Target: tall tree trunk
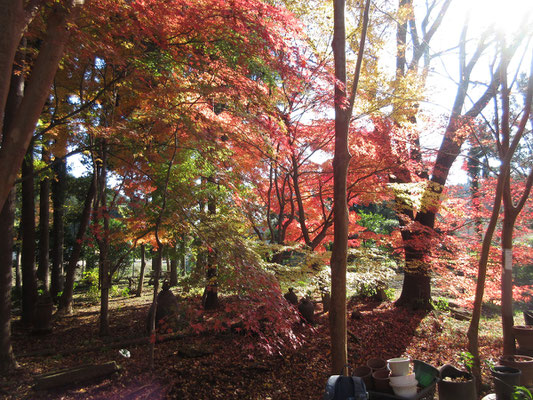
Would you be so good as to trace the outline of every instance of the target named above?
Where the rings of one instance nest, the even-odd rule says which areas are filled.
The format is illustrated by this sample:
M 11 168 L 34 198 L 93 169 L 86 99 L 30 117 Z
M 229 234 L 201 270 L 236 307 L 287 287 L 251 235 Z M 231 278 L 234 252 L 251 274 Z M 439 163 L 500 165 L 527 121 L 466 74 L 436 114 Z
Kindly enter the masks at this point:
M 0 209 L 0 253 L 0 374 L 4 374 L 15 368 L 17 365 L 12 348 L 11 339 L 11 302 L 12 268 L 14 243 L 15 198 L 16 194 L 14 187 L 10 192 L 4 204 Z M 24 87 L 24 81 L 23 74 L 19 73 L 18 74 L 12 73 L 11 78 L 9 94 L 6 100 L 5 107 L 5 111 L 0 107 L 0 112 L 4 112 L 4 118 L 3 122 L 4 126 L 3 132 L 9 132 L 7 127 L 11 122 L 15 112 L 22 98 Z M 19 267 L 19 260 L 20 250 L 16 250 L 16 270 L 18 273 Z M 17 289 L 21 290 L 20 274 L 17 273 Z M 2 142 L 9 140 L 6 133 L 2 138 Z
M 37 296 L 37 286 L 35 268 L 35 208 L 33 170 L 33 146 L 29 145 L 28 152 L 24 160 L 22 170 L 22 197 L 21 220 L 22 244 L 22 278 L 23 282 L 22 301 L 22 322 L 26 325 L 30 325 L 32 321 L 34 311 L 34 307 Z
M 66 268 L 66 278 L 63 292 L 60 299 L 59 308 L 62 311 L 68 314 L 72 313 L 73 290 L 77 266 L 81 253 L 86 231 L 89 225 L 93 200 L 96 192 L 96 177 L 93 175 L 85 200 L 83 210 L 80 219 L 80 223 L 69 261 Z
M 369 15 L 370 0 L 366 1 L 362 24 L 363 26 L 351 95 L 347 94 L 346 65 L 345 6 L 345 0 L 334 0 L 334 34 L 332 43 L 335 67 L 335 77 L 337 82 L 335 86 L 335 150 L 333 162 L 334 186 L 334 238 L 331 259 L 331 305 L 329 316 L 332 364 L 332 372 L 337 373 L 342 369 L 347 362 L 347 332 L 346 309 L 346 270 L 348 239 L 347 176 L 347 172 L 351 156 L 348 149 L 348 135 L 350 122 L 360 74 Z
M 100 154 L 101 164 L 97 166 L 97 201 L 95 204 L 97 207 L 94 212 L 95 218 L 95 226 L 99 225 L 100 221 L 102 222 L 101 233 L 97 234 L 97 240 L 100 253 L 99 258 L 100 302 L 101 300 L 100 308 L 99 331 L 100 336 L 109 336 L 109 317 L 108 313 L 109 307 L 109 294 L 111 286 L 111 270 L 109 262 L 109 213 L 107 207 L 106 191 L 107 179 L 107 145 L 105 139 L 100 142 Z
M 101 303 L 100 306 L 99 329 L 99 336 L 109 336 L 110 333 L 109 328 L 109 296 L 111 285 L 111 277 L 109 273 L 110 266 L 108 260 L 108 251 L 104 250 L 103 252 L 101 251 L 99 260 L 100 264 L 101 273 L 100 282 L 100 299 Z
M 504 170 L 503 164 L 500 168 L 500 175 L 498 179 L 491 216 L 483 239 L 481 252 L 478 267 L 475 296 L 472 316 L 467 333 L 468 343 L 468 350 L 474 358 L 474 364 L 472 368 L 472 372 L 476 378 L 479 386 L 481 382 L 480 355 L 479 350 L 479 340 L 478 333 L 486 279 L 488 262 L 492 238 L 497 225 L 498 217 L 501 205 L 504 180 L 502 174 Z
M 40 185 L 39 214 L 39 260 L 37 272 L 37 276 L 44 286 L 47 292 L 50 288 L 50 275 L 49 252 L 50 242 L 49 217 L 49 207 L 50 203 L 49 199 L 50 195 L 50 179 L 46 176 L 42 178 Z M 44 143 L 42 153 L 42 161 L 47 165 L 50 161 L 49 151 L 45 148 L 46 144 Z
M 15 288 L 17 296 L 21 296 L 22 292 L 22 288 L 21 269 L 21 251 L 18 245 L 15 245 Z
M 146 264 L 145 251 L 145 245 L 144 243 L 140 245 L 141 265 L 139 276 L 138 286 L 137 288 L 136 297 L 140 297 L 142 294 L 144 277 Z
M 512 262 L 512 239 L 515 220 L 514 216 L 504 211 L 503 227 L 501 240 L 502 250 L 501 288 L 502 314 L 503 346 L 503 354 L 508 355 L 515 354 L 516 348 L 514 334 L 512 328 L 514 324 L 513 319 L 513 302 L 512 295 L 513 285 Z
M 64 252 L 64 214 L 66 191 L 66 179 L 67 175 L 66 168 L 66 164 L 64 159 L 56 159 L 53 168 L 55 174 L 55 178 L 52 183 L 53 222 L 52 233 L 52 238 L 51 259 L 52 263 L 51 274 L 51 295 L 54 300 L 63 289 L 63 274 Z
M 156 334 L 155 331 L 156 314 L 157 306 L 157 298 L 159 281 L 161 270 L 163 247 L 159 241 L 155 256 L 152 260 L 152 269 L 154 276 L 153 298 L 152 305 L 152 310 L 150 322 L 150 366 L 153 370 L 154 367 Z M 157 223 L 156 225 L 156 239 L 157 237 Z
M 208 310 L 217 308 L 219 304 L 218 295 L 217 266 L 217 260 L 216 249 L 210 248 L 207 255 L 207 269 L 206 271 L 207 285 L 204 291 L 203 298 L 203 307 Z M 208 213 L 213 218 L 216 214 L 216 199 L 214 195 L 209 198 L 208 205 Z
M 185 242 L 185 238 L 181 238 L 183 239 L 180 242 L 180 248 L 179 252 L 180 266 L 182 276 L 185 276 L 187 271 L 186 270 L 186 252 L 185 254 L 186 249 Z

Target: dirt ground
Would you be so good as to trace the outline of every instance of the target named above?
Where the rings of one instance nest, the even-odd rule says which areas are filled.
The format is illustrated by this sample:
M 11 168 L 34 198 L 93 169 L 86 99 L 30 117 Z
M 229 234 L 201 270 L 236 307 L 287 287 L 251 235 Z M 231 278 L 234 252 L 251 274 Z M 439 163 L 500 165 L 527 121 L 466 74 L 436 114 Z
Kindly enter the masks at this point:
M 321 399 L 329 374 L 329 344 L 328 314 L 319 313 L 316 326 L 298 324 L 293 328 L 305 338 L 303 346 L 270 355 L 254 345 L 256 338 L 229 332 L 196 334 L 187 333 L 175 339 L 155 344 L 155 369 L 150 368 L 150 346 L 148 338 L 143 338 L 151 296 L 147 293 L 142 298 L 122 297 L 110 300 L 111 339 L 103 339 L 98 336 L 98 307 L 78 303 L 74 315 L 54 318 L 52 335 L 33 335 L 15 318 L 13 325 L 13 346 L 20 368 L 8 376 L 0 378 L 0 396 L 9 399 L 239 399 L 261 400 Z M 424 361 L 437 367 L 447 363 L 458 365 L 458 354 L 466 349 L 466 336 L 467 322 L 456 321 L 446 312 L 414 313 L 396 308 L 391 302 L 350 301 L 348 313 L 348 341 L 349 361 L 354 366 L 365 364 L 368 359 L 375 357 L 388 358 L 404 355 Z M 35 376 L 47 372 L 89 364 L 100 364 L 114 360 L 121 368 L 117 374 L 80 384 L 74 384 L 51 390 L 34 390 Z M 481 349 L 484 359 L 497 359 L 501 343 L 497 330 L 498 322 L 484 321 L 485 326 L 481 338 Z M 130 352 L 128 358 L 121 354 L 121 349 Z

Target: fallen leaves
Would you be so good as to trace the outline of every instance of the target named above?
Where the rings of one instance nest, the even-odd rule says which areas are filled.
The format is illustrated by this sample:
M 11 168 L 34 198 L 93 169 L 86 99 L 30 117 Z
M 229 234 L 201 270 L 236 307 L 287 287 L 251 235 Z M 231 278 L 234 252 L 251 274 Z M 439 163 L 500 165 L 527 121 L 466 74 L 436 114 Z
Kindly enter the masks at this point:
M 257 345 L 258 338 L 252 335 L 235 334 L 228 330 L 217 332 L 212 330 L 180 335 L 176 340 L 157 342 L 155 348 L 155 369 L 150 371 L 147 342 L 128 345 L 129 359 L 125 357 L 97 335 L 97 314 L 85 307 L 72 317 L 54 321 L 54 334 L 45 336 L 29 336 L 16 319 L 14 326 L 14 349 L 22 368 L 9 376 L 0 378 L 0 393 L 7 393 L 6 399 L 30 398 L 35 399 L 61 398 L 66 399 L 162 399 L 166 398 L 193 399 L 237 399 L 306 400 L 320 397 L 330 372 L 330 340 L 327 314 L 318 313 L 316 327 L 294 324 L 293 329 L 303 344 L 268 354 L 264 348 Z M 465 350 L 466 340 L 463 323 L 449 320 L 446 314 L 438 313 L 414 313 L 396 308 L 390 303 L 368 303 L 351 301 L 348 308 L 348 317 L 353 311 L 360 318 L 348 320 L 348 335 L 349 362 L 354 366 L 365 364 L 372 357 L 389 358 L 405 354 L 438 367 L 447 363 L 454 363 L 458 354 Z M 33 391 L 33 375 L 55 369 L 74 367 L 83 363 L 102 363 L 115 360 L 122 368 L 121 374 L 111 379 L 52 391 Z M 111 304 L 111 328 L 114 336 L 142 335 L 149 302 L 148 298 L 129 298 L 127 305 Z M 492 337 L 481 337 L 481 350 L 484 358 L 497 358 L 500 342 Z M 85 346 L 86 351 L 60 355 L 27 355 L 40 349 L 57 349 L 74 348 L 81 345 Z

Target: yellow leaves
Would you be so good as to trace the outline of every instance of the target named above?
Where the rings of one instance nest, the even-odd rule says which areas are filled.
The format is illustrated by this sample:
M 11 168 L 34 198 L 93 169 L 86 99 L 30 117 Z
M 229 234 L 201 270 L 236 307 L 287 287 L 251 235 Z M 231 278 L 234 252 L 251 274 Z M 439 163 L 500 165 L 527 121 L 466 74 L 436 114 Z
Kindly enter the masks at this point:
M 401 200 L 405 207 L 408 207 L 413 210 L 422 212 L 431 210 L 439 206 L 442 189 L 442 185 L 429 181 L 425 181 L 421 182 L 401 183 L 390 183 L 389 186 L 393 191 L 396 197 Z

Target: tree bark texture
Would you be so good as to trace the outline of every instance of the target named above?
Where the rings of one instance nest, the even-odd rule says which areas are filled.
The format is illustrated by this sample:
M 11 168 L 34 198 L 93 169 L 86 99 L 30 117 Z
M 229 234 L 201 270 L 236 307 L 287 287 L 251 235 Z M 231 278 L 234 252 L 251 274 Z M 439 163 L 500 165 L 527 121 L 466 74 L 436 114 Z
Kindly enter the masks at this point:
M 66 164 L 64 159 L 57 159 L 54 163 L 53 170 L 55 174 L 55 178 L 52 184 L 53 221 L 52 233 L 51 235 L 52 239 L 51 258 L 52 263 L 51 272 L 51 294 L 52 298 L 56 298 L 63 289 L 64 239 L 64 215 L 66 192 L 66 179 L 67 175 L 66 168 Z
M 34 196 L 33 165 L 33 146 L 30 146 L 22 167 L 22 196 L 21 219 L 22 247 L 22 254 L 21 258 L 23 286 L 22 297 L 22 322 L 26 325 L 30 326 L 33 316 L 35 303 L 37 296 L 37 286 L 35 266 L 35 205 Z
M 97 189 L 95 207 L 94 213 L 95 217 L 95 226 L 100 226 L 100 231 L 97 235 L 97 241 L 100 253 L 99 258 L 100 303 L 99 336 L 109 336 L 109 294 L 111 286 L 111 267 L 109 261 L 109 249 L 110 245 L 109 238 L 109 211 L 107 208 L 106 188 L 107 182 L 107 145 L 105 139 L 100 142 L 100 152 L 99 156 L 101 163 L 96 165 L 97 177 Z
M 50 179 L 46 176 L 41 179 L 40 186 L 39 209 L 39 259 L 37 272 L 37 276 L 47 291 L 50 289 L 50 275 L 49 252 L 50 242 L 49 219 L 50 215 L 49 210 L 50 200 L 49 202 L 50 192 Z M 42 161 L 47 164 L 49 163 L 50 159 L 48 151 L 43 146 L 42 157 Z
M 141 244 L 140 249 L 141 262 L 141 266 L 139 276 L 137 291 L 136 293 L 136 297 L 140 297 L 142 294 L 144 277 L 146 264 L 145 251 L 145 244 Z
M 17 364 L 13 353 L 11 341 L 11 300 L 12 270 L 14 243 L 15 198 L 16 194 L 15 188 L 12 188 L 3 207 L 0 207 L 0 326 L 0 374 L 6 373 L 15 368 Z M 10 89 L 5 103 L 2 103 L 0 110 L 3 116 L 3 128 L 4 132 L 8 132 L 8 127 L 12 120 L 19 104 L 22 98 L 24 87 L 24 81 L 23 74 L 12 74 L 9 85 Z M 19 261 L 20 250 L 16 251 L 16 282 L 21 294 L 21 282 L 19 270 L 20 265 Z M 8 139 L 5 133 L 0 139 L 2 142 Z M 5 16 L 1 15 L 0 23 Z

